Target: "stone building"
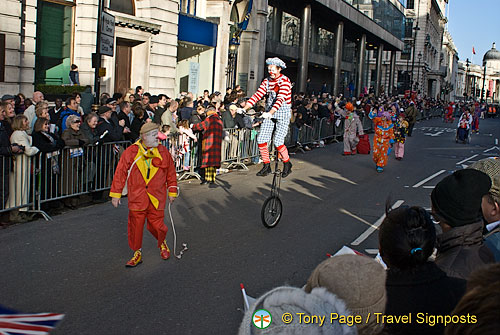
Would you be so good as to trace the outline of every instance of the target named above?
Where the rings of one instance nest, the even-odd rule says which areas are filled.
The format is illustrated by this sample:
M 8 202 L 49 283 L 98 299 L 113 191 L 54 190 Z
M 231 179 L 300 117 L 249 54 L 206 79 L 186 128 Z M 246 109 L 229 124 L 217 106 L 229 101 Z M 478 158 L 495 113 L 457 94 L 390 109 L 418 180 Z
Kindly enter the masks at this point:
M 456 95 L 457 99 L 470 99 L 478 101 L 484 101 L 496 103 L 500 103 L 500 51 L 497 50 L 494 42 L 492 48 L 483 55 L 483 66 L 470 63 L 468 59 L 465 61 L 460 61 L 458 65 L 457 81 L 456 82 L 457 90 Z
M 92 66 L 92 53 L 96 52 L 98 5 L 98 0 L 4 0 L 5 4 L 0 15 L 0 61 L 5 54 L 4 63 L 0 62 L 0 88 L 1 93 L 14 93 L 21 92 L 30 96 L 34 89 L 34 84 L 48 84 L 59 85 L 69 84 L 69 72 L 71 64 L 76 64 L 79 68 L 81 85 L 94 85 L 94 70 Z M 150 92 L 174 95 L 177 47 L 179 0 L 103 0 L 105 10 L 115 16 L 115 37 L 110 42 L 114 47 L 113 56 L 102 56 L 102 65 L 106 70 L 106 74 L 102 79 L 101 92 L 124 91 L 129 88 L 141 85 Z

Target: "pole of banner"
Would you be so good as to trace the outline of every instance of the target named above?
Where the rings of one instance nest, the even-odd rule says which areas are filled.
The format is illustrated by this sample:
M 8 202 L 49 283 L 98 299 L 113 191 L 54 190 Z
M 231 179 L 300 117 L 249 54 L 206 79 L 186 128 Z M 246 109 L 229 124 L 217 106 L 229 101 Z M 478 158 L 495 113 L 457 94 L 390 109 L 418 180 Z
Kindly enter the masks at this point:
M 98 0 L 98 16 L 97 29 L 96 46 L 96 50 L 94 54 L 93 64 L 95 67 L 94 90 L 95 94 L 95 98 L 94 102 L 97 106 L 99 104 L 100 90 L 100 83 L 99 70 L 101 67 L 101 53 L 100 51 L 102 22 L 103 0 Z

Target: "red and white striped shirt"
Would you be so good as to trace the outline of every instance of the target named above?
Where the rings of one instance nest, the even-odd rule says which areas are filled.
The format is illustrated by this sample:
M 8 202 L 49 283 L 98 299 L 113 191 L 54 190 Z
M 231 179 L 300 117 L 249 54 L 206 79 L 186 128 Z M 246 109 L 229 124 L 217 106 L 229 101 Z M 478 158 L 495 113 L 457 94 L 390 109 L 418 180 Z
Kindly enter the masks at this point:
M 271 107 L 277 110 L 285 103 L 285 104 L 291 105 L 291 83 L 289 78 L 281 74 L 278 78 L 274 79 L 270 79 L 268 78 L 264 79 L 256 93 L 248 100 L 248 103 L 253 106 L 267 94 L 267 90 L 268 82 L 269 81 L 269 90 L 277 92 L 277 98 L 275 104 Z

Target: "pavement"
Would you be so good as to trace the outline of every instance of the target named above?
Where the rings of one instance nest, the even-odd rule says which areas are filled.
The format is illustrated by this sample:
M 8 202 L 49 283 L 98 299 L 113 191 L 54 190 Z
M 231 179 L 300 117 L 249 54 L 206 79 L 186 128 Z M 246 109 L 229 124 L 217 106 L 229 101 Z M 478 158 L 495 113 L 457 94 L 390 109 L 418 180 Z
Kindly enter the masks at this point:
M 235 334 L 243 317 L 240 284 L 244 282 L 248 295 L 258 296 L 277 286 L 284 285 L 303 286 L 316 265 L 345 245 L 374 257 L 378 245 L 376 227 L 383 217 L 386 206 L 415 205 L 430 208 L 430 193 L 438 181 L 458 168 L 463 168 L 484 157 L 500 155 L 500 119 L 481 120 L 481 132 L 472 136 L 471 144 L 455 144 L 455 125 L 444 123 L 439 119 L 416 123 L 414 136 L 407 139 L 404 160 L 396 161 L 393 153 L 384 172 L 377 174 L 370 155 L 342 156 L 342 144 L 333 144 L 302 154 L 292 155 L 293 173 L 282 182 L 283 217 L 275 229 L 266 229 L 260 221 L 260 208 L 270 191 L 271 177 L 259 178 L 254 175 L 259 167 L 251 167 L 248 172 L 233 172 L 219 176 L 216 187 L 200 186 L 198 181 L 180 182 L 180 198 L 171 206 L 179 243 L 186 242 L 189 249 L 181 259 L 161 260 L 154 238 L 145 230 L 143 248 L 143 263 L 136 268 L 125 268 L 124 264 L 132 255 L 127 243 L 127 212 L 126 199 L 117 210 L 108 203 L 74 210 L 54 217 L 52 221 L 38 220 L 0 230 L 1 259 L 0 304 L 25 312 L 50 312 L 65 313 L 66 317 L 52 334 Z M 168 239 L 171 250 L 173 234 L 169 228 Z

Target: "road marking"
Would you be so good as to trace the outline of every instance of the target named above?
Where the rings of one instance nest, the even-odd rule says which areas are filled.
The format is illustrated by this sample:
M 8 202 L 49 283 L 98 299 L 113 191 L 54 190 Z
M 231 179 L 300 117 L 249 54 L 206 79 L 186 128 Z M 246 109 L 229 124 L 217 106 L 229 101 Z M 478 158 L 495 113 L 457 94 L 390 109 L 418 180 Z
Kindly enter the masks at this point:
M 495 145 L 498 145 L 499 143 L 498 138 L 496 138 L 495 141 Z
M 367 254 L 371 254 L 374 255 L 378 254 L 379 250 L 377 249 L 365 249 L 365 251 Z
M 421 186 L 425 189 L 433 189 L 436 187 L 434 186 Z
M 496 146 L 493 146 L 492 148 L 482 151 L 484 152 L 488 152 L 495 149 L 499 151 L 500 151 L 500 148 Z
M 352 242 L 351 245 L 358 245 L 362 243 L 365 240 L 376 230 L 377 230 L 385 218 L 385 213 L 373 224 L 369 224 L 370 226 L 366 231 L 362 233 L 359 237 Z M 390 208 L 394 209 L 400 207 L 404 202 L 404 200 L 399 200 Z
M 447 171 L 446 170 L 442 170 L 432 175 L 421 181 L 413 186 L 413 188 L 417 188 L 421 186 L 427 182 L 438 176 L 443 173 Z
M 455 164 L 459 165 L 468 161 L 478 156 L 478 154 L 477 154 L 475 155 L 474 155 L 461 161 Z
M 433 134 L 429 133 L 425 133 L 424 135 L 434 137 L 438 136 L 444 133 L 442 132 L 444 131 L 440 131 L 438 132 Z
M 376 229 L 378 228 L 367 221 L 346 210 L 342 208 L 342 209 L 338 210 L 342 213 L 352 217 L 361 222 L 366 224 L 367 225 Z

